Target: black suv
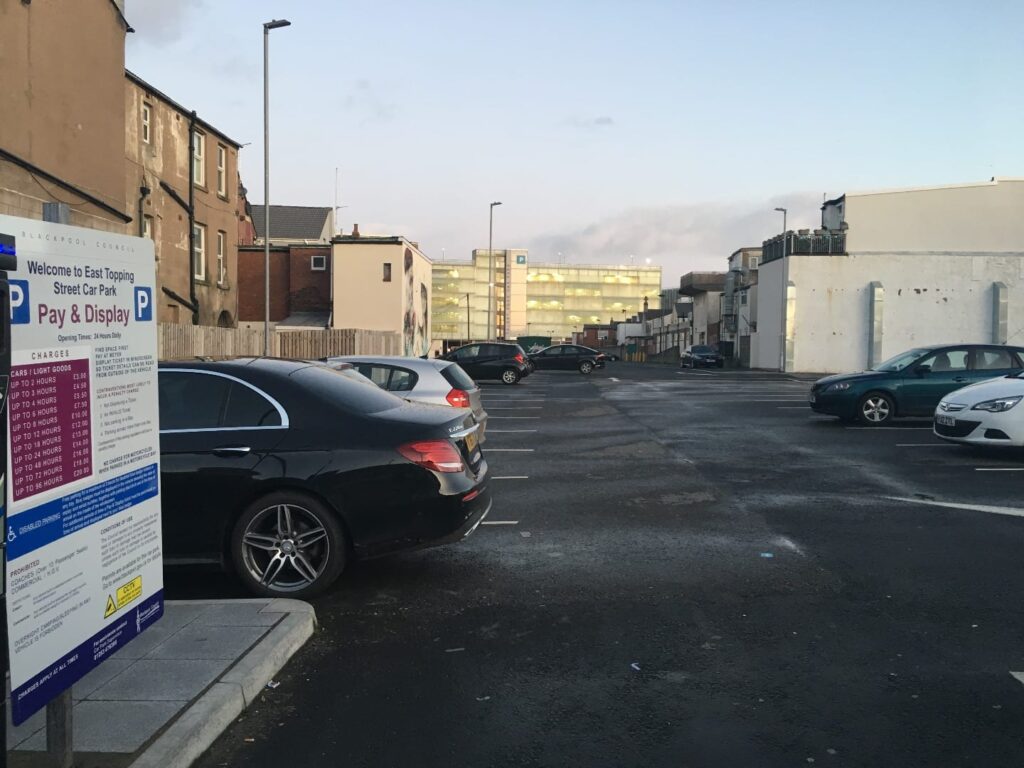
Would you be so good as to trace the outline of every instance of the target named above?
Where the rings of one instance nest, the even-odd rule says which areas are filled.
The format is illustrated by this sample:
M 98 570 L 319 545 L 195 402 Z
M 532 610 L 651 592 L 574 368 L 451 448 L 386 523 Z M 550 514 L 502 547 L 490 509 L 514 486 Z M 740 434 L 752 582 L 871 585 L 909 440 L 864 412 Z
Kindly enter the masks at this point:
M 458 348 L 449 352 L 442 358 L 458 363 L 474 380 L 489 379 L 497 379 L 508 385 L 515 384 L 529 373 L 525 352 L 518 344 L 506 342 L 476 342 Z

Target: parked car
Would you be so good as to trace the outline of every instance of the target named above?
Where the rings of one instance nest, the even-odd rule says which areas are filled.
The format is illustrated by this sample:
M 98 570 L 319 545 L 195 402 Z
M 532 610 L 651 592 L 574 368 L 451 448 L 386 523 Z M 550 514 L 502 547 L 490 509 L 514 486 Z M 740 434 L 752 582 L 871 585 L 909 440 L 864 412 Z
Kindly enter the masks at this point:
M 480 389 L 473 380 L 458 364 L 446 360 L 385 356 L 342 356 L 326 358 L 325 362 L 336 368 L 347 366 L 381 388 L 408 400 L 444 406 L 470 408 L 480 428 L 479 432 L 481 445 L 485 442 L 488 415 L 482 405 Z
M 858 420 L 867 425 L 883 425 L 900 416 L 931 416 L 944 396 L 969 384 L 1019 371 L 1024 367 L 1024 348 L 992 345 L 959 344 L 914 348 L 889 359 L 868 371 L 824 377 L 813 385 L 809 397 L 811 408 L 816 412 L 836 416 L 845 420 Z
M 462 369 L 476 381 L 491 379 L 496 379 L 510 385 L 517 383 L 530 372 L 526 360 L 526 354 L 518 344 L 509 342 L 476 342 L 457 348 L 441 358 L 458 363 Z
M 680 356 L 680 367 L 687 367 L 692 369 L 699 368 L 712 367 L 723 368 L 725 361 L 723 356 L 719 354 L 717 350 L 710 346 L 704 345 L 693 345 L 686 349 Z
M 933 430 L 937 436 L 947 441 L 975 445 L 1017 447 L 1024 447 L 1024 406 L 1017 407 L 1024 398 L 1024 379 L 1020 372 L 1007 376 L 991 379 L 964 387 L 945 396 L 940 402 L 934 413 Z
M 589 374 L 596 368 L 603 368 L 605 364 L 605 355 L 595 350 L 578 345 L 566 344 L 552 345 L 528 356 L 537 369 L 544 370 L 577 370 L 583 374 Z
M 478 427 L 470 412 L 412 403 L 345 376 L 324 365 L 277 359 L 258 358 L 216 362 L 162 363 L 159 375 L 163 539 L 166 562 L 220 563 L 234 571 L 251 592 L 262 595 L 305 597 L 324 591 L 352 560 L 455 541 L 471 533 L 491 508 L 487 463 L 478 444 Z

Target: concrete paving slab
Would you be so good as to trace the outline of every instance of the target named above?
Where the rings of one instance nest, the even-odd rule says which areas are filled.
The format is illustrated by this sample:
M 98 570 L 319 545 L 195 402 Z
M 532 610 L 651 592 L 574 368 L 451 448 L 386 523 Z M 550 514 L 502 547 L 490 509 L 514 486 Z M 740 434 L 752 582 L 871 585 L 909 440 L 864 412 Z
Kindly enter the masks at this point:
M 233 659 L 155 659 L 149 658 L 134 662 L 128 670 L 114 677 L 89 695 L 88 700 L 122 701 L 127 702 L 143 701 L 189 700 L 216 680 L 231 664 Z
M 187 701 L 149 701 L 131 702 L 83 701 L 74 707 L 73 740 L 76 751 L 126 753 L 133 753 L 172 718 Z M 34 751 L 46 750 L 45 730 L 41 730 L 19 748 Z
M 315 630 L 315 616 L 310 605 L 294 600 L 255 599 L 166 603 L 162 620 L 80 681 L 73 690 L 73 723 L 76 768 L 187 768 L 229 726 Z M 45 763 L 45 709 L 14 730 L 8 720 L 9 767 L 14 768 L 37 768 Z
M 213 626 L 193 624 L 183 628 L 148 654 L 148 658 L 169 659 L 237 659 L 267 631 L 267 627 L 263 625 L 246 627 L 242 626 Z M 258 614 L 254 610 L 254 617 Z

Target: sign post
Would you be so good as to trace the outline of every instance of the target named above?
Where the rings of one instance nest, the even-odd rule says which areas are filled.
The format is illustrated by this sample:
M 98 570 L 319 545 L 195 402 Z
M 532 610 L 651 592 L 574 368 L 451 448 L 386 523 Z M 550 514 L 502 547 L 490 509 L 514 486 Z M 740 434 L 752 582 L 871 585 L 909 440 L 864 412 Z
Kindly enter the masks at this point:
M 159 484 L 159 412 L 156 374 L 157 342 L 152 302 L 155 279 L 153 245 L 151 240 L 0 215 L 0 232 L 15 237 L 18 268 L 9 274 L 11 342 L 5 536 L 6 623 L 11 682 L 12 719 L 17 725 L 69 689 L 75 682 L 159 619 L 163 611 L 162 553 Z M 48 713 L 47 734 L 54 748 L 70 739 L 70 696 Z

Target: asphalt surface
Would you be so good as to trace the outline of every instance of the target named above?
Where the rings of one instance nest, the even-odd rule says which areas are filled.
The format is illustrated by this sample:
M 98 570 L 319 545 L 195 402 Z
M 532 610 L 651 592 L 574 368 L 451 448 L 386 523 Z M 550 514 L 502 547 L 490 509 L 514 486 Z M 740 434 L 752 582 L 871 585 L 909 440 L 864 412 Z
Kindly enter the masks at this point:
M 354 565 L 331 593 L 315 601 L 320 630 L 265 693 L 199 762 L 200 766 L 886 766 L 1019 766 L 1024 764 L 1024 687 L 1010 672 L 1024 670 L 1024 583 L 1021 454 L 982 454 L 938 442 L 924 421 L 901 421 L 894 429 L 855 429 L 810 412 L 805 401 L 808 385 L 776 374 L 697 372 L 616 363 L 588 378 L 571 373 L 538 373 L 515 387 L 487 386 L 484 400 L 492 418 L 485 451 L 494 476 L 492 522 L 458 545 Z M 168 577 L 168 597 L 217 597 L 238 594 L 230 579 L 186 572 Z

